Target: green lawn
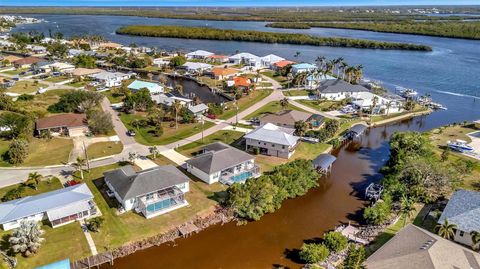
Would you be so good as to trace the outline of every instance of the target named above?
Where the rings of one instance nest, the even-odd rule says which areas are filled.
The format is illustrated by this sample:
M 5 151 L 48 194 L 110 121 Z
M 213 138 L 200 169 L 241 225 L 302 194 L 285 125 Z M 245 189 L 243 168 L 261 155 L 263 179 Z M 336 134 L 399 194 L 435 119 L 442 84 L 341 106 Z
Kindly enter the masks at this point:
M 253 91 L 250 95 L 246 96 L 244 96 L 239 100 L 238 101 L 238 112 L 241 112 L 256 103 L 263 99 L 271 94 L 273 90 L 269 89 L 262 89 L 264 90 L 259 90 Z M 234 116 L 235 116 L 236 112 L 233 102 L 229 102 L 225 104 L 231 109 L 225 111 L 219 118 L 222 119 L 228 119 Z
M 198 140 L 188 144 L 180 147 L 176 149 L 178 152 L 186 156 L 192 156 L 202 148 L 206 145 L 219 141 L 227 144 L 231 144 L 233 143 L 244 135 L 244 133 L 235 131 L 226 130 L 222 130 L 205 137 L 204 136 L 204 141 Z
M 17 75 L 21 74 L 20 73 L 28 70 L 28 68 L 23 68 L 25 69 L 16 69 L 3 72 L 2 73 L 14 76 Z
M 18 81 L 11 87 L 6 89 L 5 91 L 8 92 L 21 94 L 30 93 L 34 93 L 42 87 L 46 87 L 47 85 L 40 82 L 36 83 L 32 81 Z
M 33 113 L 41 117 L 47 116 L 47 115 L 51 114 L 47 109 L 49 106 L 58 102 L 60 98 L 60 96 L 72 90 L 64 89 L 59 89 L 57 90 L 50 90 L 44 93 L 34 95 L 34 100 L 24 101 L 18 100 L 16 101 L 22 109 Z
M 31 137 L 29 145 L 29 154 L 24 163 L 18 166 L 37 166 L 56 165 L 68 162 L 69 154 L 73 147 L 73 143 L 71 139 L 57 138 L 53 138 L 50 140 L 46 139 L 32 138 Z M 7 152 L 9 145 L 12 141 L 0 140 L 0 156 L 2 156 Z M 0 166 L 13 166 L 1 157 Z
M 112 92 L 112 90 L 107 91 L 101 93 L 104 95 L 105 95 L 112 104 L 117 103 L 123 102 L 123 100 L 125 97 L 125 96 Z
M 105 220 L 104 224 L 98 233 L 91 233 L 99 252 L 101 252 L 137 240 L 163 233 L 173 226 L 178 225 L 192 218 L 197 214 L 204 214 L 212 211 L 217 202 L 215 193 L 225 191 L 225 187 L 221 183 L 209 185 L 198 180 L 190 181 L 190 192 L 186 194 L 186 198 L 190 205 L 166 214 L 149 219 L 133 212 L 128 212 L 121 215 L 116 215 L 115 201 L 105 198 L 101 193 L 99 189 L 103 189 L 103 172 L 121 167 L 117 164 L 92 169 L 89 173 L 86 173 L 85 180 L 94 195 L 94 199 L 102 214 Z M 69 250 L 75 252 L 75 246 L 70 246 Z
M 184 124 L 178 124 L 178 129 L 174 127 L 170 127 L 170 122 L 163 122 L 162 124 L 164 132 L 162 136 L 158 137 L 153 134 L 154 127 L 138 128 L 133 128 L 130 124 L 132 120 L 137 119 L 144 119 L 145 117 L 141 115 L 133 114 L 129 114 L 121 113 L 120 118 L 127 128 L 128 129 L 134 129 L 136 132 L 135 140 L 140 143 L 146 145 L 164 145 L 172 143 L 188 137 L 198 133 L 202 130 L 202 123 Z M 215 124 L 206 120 L 203 127 L 206 130 Z
M 328 111 L 337 110 L 343 107 L 343 106 L 340 102 L 336 101 L 332 101 L 328 100 L 324 101 L 316 100 L 298 100 L 296 101 L 304 105 L 319 111 Z
M 307 96 L 312 92 L 308 90 L 290 90 L 288 91 L 283 91 L 283 94 L 286 96 Z
M 57 178 L 53 178 L 49 179 L 45 179 L 40 182 L 37 186 L 37 190 L 34 189 L 29 187 L 25 187 L 22 196 L 23 197 L 40 194 L 43 193 L 59 189 L 63 187 L 59 179 Z M 20 186 L 20 184 L 17 184 L 6 187 L 0 189 L 0 198 L 4 196 L 7 192 Z M 25 180 L 27 179 L 26 177 Z
M 275 71 L 263 71 L 265 72 L 261 72 L 261 74 L 273 79 L 280 83 L 286 82 L 287 80 L 287 78 L 283 76 L 278 75 L 277 76 Z
M 276 113 L 282 111 L 282 106 L 281 106 L 279 101 L 273 101 L 260 108 L 254 112 L 245 117 L 245 119 L 250 119 L 255 117 L 259 117 L 265 114 L 272 113 Z M 306 112 L 306 111 L 291 104 L 288 104 L 287 110 L 296 110 Z
M 89 158 L 90 159 L 94 159 L 102 157 L 109 156 L 121 153 L 123 149 L 123 144 L 120 142 L 107 141 L 109 142 L 99 142 L 91 144 L 87 149 L 87 154 Z
M 71 82 L 67 84 L 67 85 L 78 88 L 79 87 L 84 87 L 87 83 L 88 85 L 88 81 L 80 81 L 76 82 Z
M 311 160 L 315 158 L 322 153 L 326 153 L 331 147 L 331 145 L 322 143 L 318 143 L 314 144 L 306 142 L 300 142 L 300 144 L 298 145 L 294 154 L 289 160 L 272 156 L 258 155 L 255 156 L 256 162 L 260 167 L 262 172 L 269 171 L 273 169 L 276 166 L 292 161 L 296 159 L 306 159 Z
M 52 76 L 54 77 L 50 77 L 46 79 L 45 80 L 45 81 L 53 83 L 58 83 L 64 81 L 71 79 L 70 78 L 66 76 Z

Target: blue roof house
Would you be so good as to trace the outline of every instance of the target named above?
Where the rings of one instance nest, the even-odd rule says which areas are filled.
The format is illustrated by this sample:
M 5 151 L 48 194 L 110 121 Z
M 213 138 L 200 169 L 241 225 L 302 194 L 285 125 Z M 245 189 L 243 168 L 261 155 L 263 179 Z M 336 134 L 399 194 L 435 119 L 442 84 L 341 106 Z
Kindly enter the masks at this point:
M 317 66 L 312 64 L 306 63 L 302 63 L 298 64 L 292 65 L 292 72 L 295 76 L 296 75 L 300 73 L 308 72 L 312 72 L 316 70 L 317 68 Z
M 138 80 L 136 80 L 129 84 L 127 88 L 133 91 L 137 91 L 141 89 L 146 88 L 149 90 L 150 94 L 159 94 L 164 92 L 164 87 L 156 83 L 149 82 Z

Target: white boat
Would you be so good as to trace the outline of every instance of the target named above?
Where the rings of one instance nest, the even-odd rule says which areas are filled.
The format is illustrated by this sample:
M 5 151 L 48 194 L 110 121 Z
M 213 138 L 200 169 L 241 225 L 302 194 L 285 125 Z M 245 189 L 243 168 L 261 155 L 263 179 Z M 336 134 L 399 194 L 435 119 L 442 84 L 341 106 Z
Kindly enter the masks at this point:
M 436 109 L 447 110 L 447 108 L 441 104 L 433 102 L 430 102 L 429 105 L 431 108 Z
M 464 153 L 465 152 L 471 152 L 474 150 L 471 146 L 467 145 L 467 142 L 463 140 L 458 139 L 454 141 L 447 141 L 447 146 L 451 149 L 460 152 Z
M 407 98 L 416 97 L 414 96 L 418 95 L 418 92 L 414 91 L 416 90 L 405 88 L 399 88 L 400 94 L 402 97 Z

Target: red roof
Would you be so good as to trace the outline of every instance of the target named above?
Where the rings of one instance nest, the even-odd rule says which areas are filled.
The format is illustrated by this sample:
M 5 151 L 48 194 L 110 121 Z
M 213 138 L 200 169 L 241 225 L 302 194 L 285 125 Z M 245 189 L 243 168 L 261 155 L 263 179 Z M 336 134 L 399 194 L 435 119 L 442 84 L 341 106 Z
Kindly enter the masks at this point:
M 250 79 L 246 77 L 241 77 L 241 76 L 239 77 L 235 77 L 233 78 L 235 85 L 235 86 L 244 87 L 249 87 L 251 84 Z
M 286 60 L 282 60 L 284 61 L 281 61 L 274 63 L 274 66 L 281 68 L 285 67 L 291 64 L 295 64 L 297 62 Z
M 18 65 L 32 64 L 37 63 L 45 60 L 40 58 L 34 57 L 27 57 L 14 61 L 13 63 L 17 65 Z
M 39 130 L 54 128 L 65 127 L 77 127 L 86 126 L 86 118 L 85 114 L 75 114 L 72 113 L 68 114 L 63 114 L 42 118 L 37 120 L 36 125 L 36 129 Z
M 216 59 L 224 59 L 228 57 L 229 56 L 223 55 L 210 55 L 212 56 L 208 56 L 207 58 Z

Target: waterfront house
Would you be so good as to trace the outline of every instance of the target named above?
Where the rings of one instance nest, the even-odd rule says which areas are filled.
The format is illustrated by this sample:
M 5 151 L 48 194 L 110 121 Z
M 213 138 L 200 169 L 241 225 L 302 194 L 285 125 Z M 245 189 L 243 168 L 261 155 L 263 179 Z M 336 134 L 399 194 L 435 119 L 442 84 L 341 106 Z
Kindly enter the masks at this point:
M 212 65 L 204 63 L 198 62 L 187 62 L 183 65 L 179 67 L 183 69 L 184 69 L 189 73 L 193 73 L 200 74 L 207 70 L 211 69 L 212 67 Z
M 179 101 L 182 106 L 188 106 L 194 101 L 191 99 L 189 99 L 175 94 L 171 92 L 169 93 L 162 93 L 155 95 L 151 96 L 153 101 L 157 104 L 162 105 L 168 108 L 172 106 L 175 101 Z
M 198 59 L 202 60 L 205 59 L 210 56 L 214 55 L 214 53 L 202 50 L 198 50 L 188 53 L 185 55 L 188 60 L 194 59 Z
M 279 56 L 273 54 L 269 54 L 261 58 L 261 65 L 264 67 L 269 68 L 273 68 L 273 66 L 274 64 L 285 60 L 285 59 Z
M 300 73 L 311 72 L 313 72 L 317 70 L 317 66 L 312 64 L 306 63 L 298 63 L 300 64 L 296 64 L 292 65 L 292 69 L 291 71 L 294 76 Z
M 238 182 L 239 183 L 245 182 L 248 178 L 257 177 L 260 175 L 259 168 L 255 163 L 254 157 L 247 153 L 221 142 L 217 142 L 206 146 L 202 149 L 202 153 L 186 161 L 187 165 L 187 171 L 209 184 L 217 182 L 221 182 L 228 185 Z
M 162 58 L 157 58 L 153 60 L 153 66 L 160 67 L 158 68 L 168 67 L 170 65 L 170 61 L 166 60 Z
M 324 117 L 320 115 L 294 110 L 287 110 L 283 111 L 273 114 L 268 114 L 260 118 L 260 125 L 263 125 L 267 123 L 271 123 L 281 127 L 289 128 L 294 129 L 295 127 L 295 123 L 299 121 L 303 121 L 308 124 L 312 128 L 318 128 L 322 125 L 324 121 Z
M 99 49 L 111 50 L 120 49 L 123 45 L 117 43 L 111 42 L 103 42 L 105 43 L 100 43 L 98 46 Z M 96 46 L 94 45 L 93 45 L 92 48 Z
M 329 75 L 323 74 L 315 73 L 313 74 L 308 75 L 305 81 L 305 88 L 310 89 L 316 89 L 320 84 L 321 83 L 328 80 L 335 80 L 337 79 Z
M 41 194 L 26 197 L 2 203 L 0 203 L 0 223 L 5 231 L 19 227 L 22 221 L 31 221 L 40 222 L 45 220 L 49 221 L 50 225 L 54 228 L 79 220 L 91 217 L 98 213 L 96 206 L 93 200 L 94 196 L 85 183 Z
M 127 88 L 134 92 L 145 88 L 149 90 L 150 94 L 159 94 L 164 92 L 164 87 L 160 85 L 157 83 L 143 81 L 139 80 L 135 80 L 127 86 Z
M 231 68 L 217 67 L 212 68 L 212 69 L 210 73 L 212 77 L 213 78 L 217 80 L 226 80 L 231 79 L 237 75 L 240 71 L 237 69 Z
M 455 234 L 453 239 L 457 242 L 469 246 L 473 245 L 472 244 L 471 232 L 475 231 L 480 233 L 480 192 L 465 190 L 457 190 L 453 194 L 438 221 L 439 224 L 443 224 L 446 218 L 448 222 L 456 225 Z
M 358 92 L 353 94 L 351 103 L 355 108 L 364 110 L 365 111 L 369 111 L 375 114 L 397 113 L 403 111 L 403 101 L 404 99 L 399 96 L 393 95 L 380 95 L 374 94 L 370 92 Z M 375 108 L 373 106 L 375 102 Z
M 63 135 L 71 137 L 76 137 L 85 135 L 86 132 L 88 132 L 87 120 L 85 114 L 79 114 L 69 113 L 67 114 L 59 114 L 47 117 L 41 118 L 36 121 L 36 134 L 39 135 L 43 131 L 48 131 L 55 135 Z
M 355 96 L 361 93 L 370 93 L 370 90 L 360 85 L 354 85 L 344 81 L 340 79 L 335 79 L 333 80 L 327 80 L 320 82 L 317 88 L 317 92 L 320 94 L 319 98 L 330 100 L 339 101 L 348 98 L 355 98 Z
M 228 56 L 224 55 L 219 55 L 213 54 L 215 55 L 211 55 L 206 58 L 206 61 L 210 63 L 218 63 L 216 64 L 228 63 L 229 61 L 229 60 Z
M 62 73 L 66 72 L 70 72 L 74 70 L 76 66 L 67 63 L 61 62 L 48 62 L 44 62 L 38 63 L 35 69 L 40 71 L 44 73 L 48 73 L 53 71 L 62 72 Z
M 229 57 L 229 62 L 238 65 L 242 64 L 244 65 L 256 67 L 261 67 L 261 58 L 253 54 L 249 53 L 239 53 Z
M 185 199 L 185 193 L 189 191 L 189 178 L 172 165 L 161 166 L 155 167 L 137 172 L 133 169 L 133 166 L 128 165 L 116 170 L 104 172 L 104 177 L 106 185 L 113 193 L 116 199 L 125 211 L 133 210 L 144 215 L 147 219 L 156 216 L 169 212 L 188 205 L 188 203 Z
M 480 268 L 480 254 L 476 252 L 461 246 L 419 227 L 409 224 L 398 232 L 394 237 L 389 240 L 375 252 L 369 256 L 365 263 L 367 269 L 417 268 L 427 269 Z
M 287 66 L 295 64 L 296 62 L 288 60 L 282 60 L 284 61 L 280 61 L 273 64 L 272 68 L 273 70 L 277 70 L 287 67 Z
M 295 150 L 300 141 L 300 137 L 294 136 L 294 129 L 280 127 L 271 123 L 267 123 L 263 125 L 245 135 L 244 137 L 246 141 L 246 151 L 258 151 L 258 153 L 265 155 L 274 156 L 286 159 L 290 158 L 295 152 Z
M 120 72 L 113 72 L 103 71 L 103 72 L 92 74 L 88 76 L 95 80 L 99 82 L 108 88 L 121 86 L 122 81 L 126 80 L 130 78 L 131 74 L 124 73 Z
M 227 81 L 227 86 L 231 87 L 234 86 L 239 89 L 244 90 L 248 90 L 252 84 L 251 80 L 247 77 L 241 76 L 236 76 L 231 80 Z
M 189 106 L 188 109 L 194 116 L 198 118 L 199 117 L 205 113 L 209 110 L 209 108 L 206 104 L 202 103 L 201 104 Z
M 44 61 L 45 61 L 44 59 L 36 57 L 25 57 L 27 58 L 22 58 L 14 61 L 13 64 L 15 68 L 21 69 L 25 68 L 29 68 L 34 64 Z

